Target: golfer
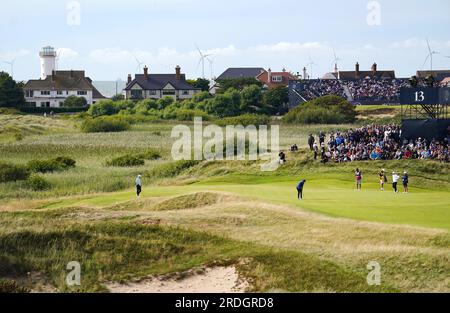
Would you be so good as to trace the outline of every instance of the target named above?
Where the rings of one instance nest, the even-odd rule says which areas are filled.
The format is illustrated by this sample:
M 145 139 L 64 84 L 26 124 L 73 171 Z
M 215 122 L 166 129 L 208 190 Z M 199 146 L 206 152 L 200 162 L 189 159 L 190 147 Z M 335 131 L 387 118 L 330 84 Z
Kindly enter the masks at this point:
M 380 190 L 383 191 L 384 191 L 384 184 L 387 183 L 387 178 L 385 173 L 385 169 L 382 169 L 380 173 L 379 172 L 380 184 L 380 188 L 381 186 Z
M 392 172 L 392 183 L 393 189 L 395 193 L 399 193 L 398 192 L 397 184 L 400 177 L 399 176 L 396 172 Z
M 408 193 L 408 189 L 409 177 L 407 172 L 405 170 L 402 177 L 403 189 L 403 193 Z
M 135 180 L 136 189 L 137 199 L 141 198 L 140 197 L 140 194 L 142 190 L 142 176 L 140 175 L 138 175 Z
M 362 173 L 359 169 L 358 167 L 355 171 L 355 175 L 356 185 L 357 190 L 361 190 L 362 177 Z
M 306 181 L 307 180 L 301 180 L 297 185 L 296 190 L 297 188 L 298 194 L 298 200 L 303 199 L 303 188 Z

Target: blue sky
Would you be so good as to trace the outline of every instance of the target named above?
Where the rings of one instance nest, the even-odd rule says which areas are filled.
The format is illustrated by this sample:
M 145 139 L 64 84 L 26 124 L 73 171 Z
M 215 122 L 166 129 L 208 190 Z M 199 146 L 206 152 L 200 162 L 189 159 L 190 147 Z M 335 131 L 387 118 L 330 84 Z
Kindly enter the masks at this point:
M 46 0 L 36 1 L 17 0 L 0 2 L 0 70 L 10 71 L 10 66 L 3 62 L 15 59 L 14 72 L 16 79 L 23 80 L 39 77 L 39 49 L 46 44 L 60 49 L 59 69 L 84 69 L 93 80 L 107 80 L 126 79 L 127 74 L 137 72 L 136 57 L 150 68 L 150 72 L 172 72 L 178 63 L 189 77 L 201 77 L 201 69 L 198 65 L 199 58 L 195 43 L 206 53 L 213 54 L 213 74 L 218 75 L 227 67 L 250 66 L 270 67 L 275 71 L 285 68 L 296 73 L 312 60 L 316 65 L 309 66 L 314 77 L 321 76 L 332 69 L 334 48 L 339 59 L 339 69 L 352 70 L 357 60 L 363 69 L 368 69 L 375 60 L 379 69 L 396 69 L 397 76 L 406 77 L 413 75 L 417 69 L 429 69 L 430 63 L 423 64 L 428 53 L 425 39 L 429 38 L 432 48 L 440 53 L 433 57 L 434 69 L 450 69 L 450 43 L 450 1 L 446 0 L 389 0 L 378 0 L 379 16 L 369 0 L 324 1 L 270 0 L 132 0 L 125 1 L 80 0 L 80 25 L 71 25 L 66 20 L 77 12 L 70 8 L 70 1 L 56 1 Z M 373 14 L 379 18 L 379 25 L 369 25 L 367 18 Z M 211 67 L 207 61 L 205 67 L 206 77 L 211 77 Z

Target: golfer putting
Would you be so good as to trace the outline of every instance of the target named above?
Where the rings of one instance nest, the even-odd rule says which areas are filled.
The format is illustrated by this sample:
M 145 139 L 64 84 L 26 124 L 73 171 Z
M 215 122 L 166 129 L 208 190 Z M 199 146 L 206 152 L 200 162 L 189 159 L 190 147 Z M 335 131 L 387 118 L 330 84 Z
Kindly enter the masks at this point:
M 299 200 L 303 199 L 303 188 L 306 181 L 307 180 L 301 180 L 297 185 L 296 189 L 297 189 L 298 194 L 298 198 Z

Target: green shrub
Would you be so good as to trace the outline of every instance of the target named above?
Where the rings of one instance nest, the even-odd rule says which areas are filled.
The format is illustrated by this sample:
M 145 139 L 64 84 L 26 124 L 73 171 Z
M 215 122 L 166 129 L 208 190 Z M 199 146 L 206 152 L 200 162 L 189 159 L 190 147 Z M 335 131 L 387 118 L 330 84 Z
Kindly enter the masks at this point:
M 209 116 L 206 112 L 196 109 L 178 109 L 176 112 L 176 119 L 180 121 L 193 121 L 195 116 L 196 117 L 202 117 L 202 119 L 206 121 L 209 120 Z
M 56 158 L 52 161 L 54 161 L 59 164 L 64 169 L 75 167 L 76 163 L 76 161 L 75 160 L 68 157 L 62 156 Z
M 18 285 L 16 281 L 11 280 L 7 279 L 0 279 L 0 294 L 5 293 L 28 293 L 31 291 L 25 287 L 22 287 Z
M 356 111 L 353 105 L 346 100 L 340 97 L 332 95 L 327 95 L 302 104 L 288 112 L 283 118 L 283 121 L 289 123 L 312 124 L 332 124 L 353 123 L 356 117 Z
M 26 180 L 29 176 L 29 172 L 27 168 L 26 167 L 21 165 L 17 165 L 10 163 L 0 162 L 0 183 L 5 182 L 22 180 Z
M 270 117 L 266 115 L 250 114 L 244 114 L 238 116 L 232 117 L 228 117 L 220 119 L 218 119 L 214 122 L 216 123 L 220 126 L 235 125 L 242 125 L 244 126 L 253 125 L 257 126 L 262 125 L 266 125 L 270 123 Z
M 144 159 L 140 156 L 126 155 L 119 157 L 107 161 L 107 165 L 109 166 L 126 167 L 141 166 L 145 164 L 145 163 Z
M 33 160 L 29 161 L 27 165 L 29 170 L 33 172 L 45 173 L 57 171 L 62 170 L 66 170 L 70 168 L 75 167 L 76 161 L 72 159 L 67 157 L 62 156 L 54 159 L 44 160 Z
M 174 162 L 163 164 L 152 169 L 148 174 L 148 176 L 153 177 L 165 178 L 174 177 L 178 175 L 189 168 L 193 167 L 194 166 L 199 163 L 199 161 L 189 160 L 180 160 Z
M 27 180 L 27 186 L 31 189 L 35 191 L 40 191 L 47 190 L 51 188 L 51 184 L 47 180 L 40 176 L 35 174 L 32 174 Z
M 93 119 L 88 119 L 83 122 L 81 126 L 81 130 L 86 133 L 105 132 L 119 132 L 128 130 L 130 127 L 130 123 L 123 118 L 115 117 L 100 117 Z
M 159 151 L 152 149 L 148 149 L 143 153 L 139 154 L 138 157 L 143 159 L 150 160 L 156 160 L 161 158 L 161 155 Z

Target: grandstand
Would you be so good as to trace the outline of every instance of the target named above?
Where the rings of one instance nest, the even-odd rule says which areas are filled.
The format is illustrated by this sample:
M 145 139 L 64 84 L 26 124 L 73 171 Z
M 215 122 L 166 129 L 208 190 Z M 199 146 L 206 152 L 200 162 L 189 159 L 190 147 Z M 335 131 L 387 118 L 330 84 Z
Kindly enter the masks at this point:
M 409 78 L 396 78 L 394 70 L 386 70 L 378 71 L 376 62 L 372 66 L 371 71 L 360 71 L 358 62 L 356 63 L 354 71 L 338 71 L 334 73 L 326 73 L 323 79 L 291 81 L 289 85 L 289 106 L 294 107 L 302 103 L 324 95 L 335 95 L 340 96 L 357 105 L 386 104 L 400 104 L 400 88 L 410 86 Z M 426 86 L 426 80 L 428 76 L 433 76 L 437 85 L 447 80 L 450 75 L 450 70 L 441 70 L 439 71 L 417 71 L 418 86 Z

